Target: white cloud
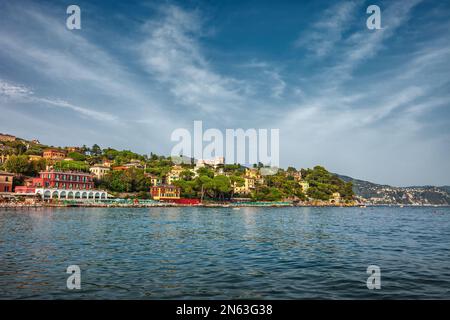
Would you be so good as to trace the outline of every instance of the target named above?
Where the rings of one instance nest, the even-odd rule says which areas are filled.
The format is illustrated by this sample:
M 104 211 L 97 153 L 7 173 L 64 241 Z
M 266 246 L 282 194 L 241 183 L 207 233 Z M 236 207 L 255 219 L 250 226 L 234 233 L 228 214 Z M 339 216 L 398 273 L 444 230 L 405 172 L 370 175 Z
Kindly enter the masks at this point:
M 322 14 L 322 19 L 316 22 L 311 29 L 303 33 L 295 42 L 295 46 L 299 47 L 303 47 L 312 52 L 319 57 L 323 57 L 332 53 L 334 46 L 343 39 L 343 33 L 350 28 L 352 21 L 354 20 L 357 13 L 355 10 L 360 6 L 361 1 L 348 1 L 344 2 L 339 2 L 328 9 Z
M 235 79 L 221 75 L 213 70 L 205 57 L 197 40 L 203 34 L 201 18 L 196 12 L 187 12 L 176 6 L 169 6 L 161 9 L 163 17 L 157 21 L 150 21 L 145 25 L 144 30 L 148 36 L 141 47 L 142 60 L 148 71 L 160 81 L 168 85 L 170 92 L 182 103 L 186 106 L 195 108 L 192 112 L 200 111 L 205 112 L 221 112 L 225 113 L 242 101 L 240 94 L 240 83 Z
M 110 122 L 117 122 L 117 117 L 111 114 L 104 112 L 100 112 L 96 111 L 91 108 L 87 108 L 75 105 L 63 100 L 50 98 L 45 98 L 37 96 L 35 94 L 31 89 L 23 85 L 13 84 L 6 81 L 0 79 L 0 97 L 7 99 L 14 102 L 25 103 L 45 104 L 58 107 L 65 108 L 72 110 L 82 115 L 96 120 Z

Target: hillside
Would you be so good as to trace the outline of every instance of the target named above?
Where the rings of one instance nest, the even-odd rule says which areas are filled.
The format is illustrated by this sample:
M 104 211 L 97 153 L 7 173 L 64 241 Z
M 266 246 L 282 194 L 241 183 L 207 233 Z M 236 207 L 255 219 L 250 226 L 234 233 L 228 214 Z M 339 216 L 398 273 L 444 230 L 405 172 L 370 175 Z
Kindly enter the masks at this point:
M 353 190 L 357 196 L 362 198 L 369 203 L 378 204 L 393 204 L 416 205 L 450 205 L 450 186 L 445 186 L 441 187 L 429 186 L 394 187 L 393 186 L 376 184 L 371 182 L 352 178 L 347 176 L 336 174 L 338 177 L 347 182 L 351 181 L 353 184 Z

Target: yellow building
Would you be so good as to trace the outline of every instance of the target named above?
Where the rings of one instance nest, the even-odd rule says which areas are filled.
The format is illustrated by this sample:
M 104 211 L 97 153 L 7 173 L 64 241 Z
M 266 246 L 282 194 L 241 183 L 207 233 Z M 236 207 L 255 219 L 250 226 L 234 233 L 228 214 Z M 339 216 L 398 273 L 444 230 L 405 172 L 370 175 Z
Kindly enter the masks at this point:
M 180 199 L 180 193 L 181 189 L 179 187 L 166 185 L 161 185 L 159 186 L 152 186 L 150 190 L 153 199 L 156 200 L 173 200 Z
M 340 203 L 341 199 L 340 193 L 338 192 L 334 192 L 336 193 L 333 193 L 331 198 L 330 201 L 332 203 Z
M 150 178 L 151 185 L 153 186 L 157 186 L 162 184 L 162 180 L 159 176 L 151 174 L 146 173 L 145 176 L 148 178 Z
M 90 172 L 94 174 L 94 176 L 98 179 L 102 179 L 106 174 L 110 172 L 111 169 L 108 167 L 100 165 L 96 165 L 89 168 Z
M 182 172 L 186 170 L 182 167 L 178 165 L 176 165 L 172 167 L 172 168 L 169 172 L 166 177 L 166 180 L 167 184 L 171 185 L 174 181 L 179 180 Z
M 253 178 L 248 177 L 244 177 L 244 184 L 241 186 L 237 186 L 236 182 L 233 187 L 234 193 L 241 194 L 247 194 L 251 192 L 255 187 L 255 179 Z
M 5 163 L 10 157 L 10 155 L 5 155 L 1 154 L 0 157 L 0 164 Z
M 261 175 L 259 169 L 251 168 L 246 168 L 245 173 L 245 177 L 247 177 L 251 179 L 254 179 L 253 184 L 257 183 L 262 184 L 264 183 L 263 177 Z
M 42 159 L 42 156 L 36 155 L 29 155 L 28 157 L 29 161 L 38 161 Z

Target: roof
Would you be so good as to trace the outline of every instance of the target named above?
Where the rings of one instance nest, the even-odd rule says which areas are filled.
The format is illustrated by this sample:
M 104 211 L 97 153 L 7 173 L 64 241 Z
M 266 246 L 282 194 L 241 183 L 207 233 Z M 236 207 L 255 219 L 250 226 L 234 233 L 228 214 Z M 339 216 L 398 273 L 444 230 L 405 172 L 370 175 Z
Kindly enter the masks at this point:
M 151 188 L 156 188 L 160 187 L 167 188 L 181 188 L 179 187 L 174 185 L 170 185 L 164 184 L 165 185 L 161 185 L 151 186 Z

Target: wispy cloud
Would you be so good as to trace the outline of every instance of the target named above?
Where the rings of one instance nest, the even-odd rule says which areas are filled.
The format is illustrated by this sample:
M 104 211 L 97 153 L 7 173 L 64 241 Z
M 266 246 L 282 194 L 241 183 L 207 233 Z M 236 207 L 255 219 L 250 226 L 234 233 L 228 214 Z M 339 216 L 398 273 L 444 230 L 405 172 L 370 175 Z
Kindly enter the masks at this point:
M 92 108 L 81 107 L 60 99 L 49 98 L 36 96 L 32 90 L 23 85 L 13 84 L 0 79 L 0 98 L 6 99 L 15 102 L 24 103 L 41 104 L 64 108 L 72 110 L 79 114 L 99 121 L 103 121 L 117 123 L 118 118 L 110 113 L 96 111 Z
M 349 29 L 356 16 L 356 9 L 360 7 L 362 1 L 348 1 L 344 2 L 338 2 L 323 13 L 321 20 L 320 20 L 313 24 L 312 28 L 305 31 L 295 42 L 295 46 L 305 48 L 319 57 L 323 57 L 333 52 L 335 44 L 343 39 L 343 33 Z
M 197 13 L 183 10 L 176 6 L 161 7 L 162 18 L 156 21 L 149 21 L 143 28 L 148 36 L 141 47 L 142 60 L 148 71 L 156 76 L 158 80 L 168 85 L 171 93 L 183 104 L 188 107 L 194 107 L 193 112 L 200 111 L 209 113 L 214 112 L 221 113 L 232 108 L 241 101 L 239 82 L 235 79 L 221 75 L 213 69 L 204 55 L 198 41 L 204 33 L 201 16 Z

